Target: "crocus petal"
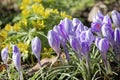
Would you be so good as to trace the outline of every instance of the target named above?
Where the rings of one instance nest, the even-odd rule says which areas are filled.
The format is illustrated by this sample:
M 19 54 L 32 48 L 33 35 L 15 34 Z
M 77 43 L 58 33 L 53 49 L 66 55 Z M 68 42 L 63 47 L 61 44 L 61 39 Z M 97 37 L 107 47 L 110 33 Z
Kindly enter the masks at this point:
M 1 52 L 1 57 L 5 64 L 7 64 L 8 52 L 8 47 L 4 48 Z
M 75 52 L 80 53 L 81 49 L 80 43 L 77 38 L 71 38 L 70 40 L 70 44 L 72 48 Z
M 101 39 L 101 37 L 96 37 L 95 40 L 95 44 L 98 49 L 98 44 Z
M 100 12 L 102 11 L 98 11 L 97 13 L 93 18 L 93 22 L 96 22 L 96 20 L 102 22 L 104 17 L 104 15 Z
M 107 53 L 107 52 L 109 48 L 109 41 L 105 38 L 104 38 L 100 40 L 98 44 L 98 47 L 101 53 Z
M 120 13 L 115 10 L 114 9 L 111 13 L 112 20 L 116 27 L 120 27 Z
M 13 53 L 12 57 L 13 61 L 14 64 L 16 69 L 17 69 L 18 73 L 20 71 L 21 63 L 21 58 L 19 48 L 15 45 L 13 45 Z
M 88 43 L 86 42 L 81 42 L 82 51 L 82 55 L 87 55 L 89 52 L 89 48 L 90 50 Z
M 31 45 L 33 53 L 38 60 L 40 58 L 41 46 L 41 40 L 37 37 L 36 36 L 33 40 L 32 38 Z
M 104 24 L 101 29 L 101 31 L 104 37 L 106 37 L 113 45 L 114 33 L 114 32 L 111 27 L 110 28 L 108 24 Z
M 56 32 L 52 30 L 51 29 L 48 33 L 48 40 L 49 44 L 58 55 L 60 52 L 60 41 L 59 37 L 58 37 Z
M 79 19 L 75 18 L 73 18 L 72 22 L 74 27 L 77 26 L 77 25 L 82 23 Z
M 106 15 L 105 17 L 104 15 L 103 24 L 105 24 L 109 25 L 110 28 L 112 23 L 111 21 L 111 17 L 110 19 L 109 15 Z
M 114 41 L 118 43 L 120 42 L 120 28 L 115 28 L 114 35 Z

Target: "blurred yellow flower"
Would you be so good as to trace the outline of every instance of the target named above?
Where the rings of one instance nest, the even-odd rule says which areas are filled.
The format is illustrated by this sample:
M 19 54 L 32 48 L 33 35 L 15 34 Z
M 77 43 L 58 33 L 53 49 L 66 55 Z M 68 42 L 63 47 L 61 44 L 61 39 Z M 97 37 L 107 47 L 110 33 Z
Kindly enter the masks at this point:
M 36 21 L 32 21 L 32 23 L 33 27 L 34 27 L 39 30 L 43 29 L 45 26 L 44 25 L 44 21 L 42 20 L 38 20 Z
M 12 26 L 10 24 L 6 24 L 4 29 L 9 32 L 11 30 Z
M 3 40 L 7 38 L 8 34 L 8 32 L 3 29 L 3 30 L 0 31 L 0 36 L 2 40 L 3 38 Z
M 64 18 L 68 18 L 71 19 L 72 17 L 71 16 L 66 14 L 66 12 L 60 12 L 60 16 Z
M 22 10 L 22 16 L 25 17 L 29 16 L 30 12 L 31 11 L 27 9 L 23 9 L 25 10 Z
M 24 53 L 28 53 L 28 44 L 22 43 L 24 42 L 20 42 L 16 45 L 19 47 L 21 52 Z
M 27 7 L 31 2 L 31 0 L 22 0 L 22 2 L 20 6 L 20 9 L 23 10 L 27 8 Z
M 44 12 L 45 14 L 44 9 L 44 8 L 42 4 L 33 4 L 32 7 L 33 12 L 42 16 L 44 16 Z
M 26 18 L 24 18 L 20 21 L 22 25 L 23 26 L 27 27 L 27 24 L 28 22 Z
M 21 25 L 18 21 L 18 23 L 15 23 L 13 27 L 13 30 L 17 32 L 18 31 L 20 30 Z
M 56 9 L 55 9 L 51 11 L 53 12 L 51 13 L 58 14 L 59 14 L 59 11 Z
M 43 0 L 33 0 L 34 2 L 38 2 L 38 3 L 42 1 Z

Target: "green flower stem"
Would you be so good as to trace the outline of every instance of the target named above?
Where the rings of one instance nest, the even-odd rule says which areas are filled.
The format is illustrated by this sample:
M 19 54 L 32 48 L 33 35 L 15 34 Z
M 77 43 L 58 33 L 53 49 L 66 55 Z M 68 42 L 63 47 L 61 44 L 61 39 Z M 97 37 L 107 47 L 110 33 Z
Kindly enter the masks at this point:
M 19 71 L 19 74 L 20 80 L 24 80 L 23 77 L 22 71 Z
M 105 68 L 107 74 L 111 74 L 112 73 L 110 65 L 108 61 L 105 53 L 103 53 L 101 54 L 102 58 L 103 62 L 104 62 Z

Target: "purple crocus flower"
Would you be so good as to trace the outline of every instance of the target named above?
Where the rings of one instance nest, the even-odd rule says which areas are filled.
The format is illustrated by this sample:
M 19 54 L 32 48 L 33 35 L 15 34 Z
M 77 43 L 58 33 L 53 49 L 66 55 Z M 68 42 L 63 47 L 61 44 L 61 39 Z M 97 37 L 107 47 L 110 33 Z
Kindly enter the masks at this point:
M 86 41 L 82 42 L 81 41 L 81 46 L 82 50 L 81 48 L 82 55 L 88 55 L 90 48 L 88 44 L 88 42 L 84 42 Z
M 115 28 L 114 37 L 114 47 L 113 47 L 115 55 L 117 60 L 120 61 L 120 28 Z
M 79 19 L 75 18 L 73 18 L 72 22 L 74 27 L 77 26 L 77 25 L 82 23 Z
M 102 38 L 104 39 L 99 40 L 98 47 L 100 51 L 100 52 L 106 54 L 109 48 L 109 42 L 106 38 Z
M 12 47 L 13 51 L 12 49 L 13 56 L 12 54 L 13 64 L 14 62 L 15 67 L 17 70 L 19 74 L 20 78 L 20 80 L 23 80 L 22 71 L 20 70 L 21 64 L 21 57 L 19 48 L 15 45 L 13 45 Z
M 104 18 L 103 14 L 99 11 L 98 12 L 93 19 L 93 23 L 92 21 L 91 26 L 92 32 L 95 32 L 99 34 L 101 32 L 101 28 L 103 24 L 103 18 Z
M 111 14 L 112 20 L 116 27 L 120 27 L 120 13 L 118 11 L 114 10 L 111 12 Z
M 114 35 L 114 31 L 112 29 L 109 25 L 110 24 L 104 24 L 101 29 L 102 35 L 108 39 L 110 42 L 112 47 L 113 43 Z
M 109 15 L 106 15 L 105 17 L 104 15 L 103 24 L 105 24 L 109 25 L 110 28 L 112 24 L 111 19 Z
M 60 25 L 62 33 L 65 35 L 66 35 L 67 39 L 68 40 L 69 40 L 69 36 L 72 35 L 73 31 L 73 27 L 72 20 L 70 20 L 67 18 L 65 18 L 65 19 L 61 21 L 59 25 Z
M 92 32 L 91 33 L 91 29 L 84 31 L 81 32 L 80 37 L 80 41 L 83 42 L 88 42 L 89 47 L 93 42 L 94 40 L 94 36 Z
M 66 58 L 68 62 L 70 58 L 69 53 L 69 52 L 66 45 L 67 41 L 66 36 L 65 38 L 64 32 L 63 34 L 61 30 L 60 32 L 60 26 L 56 26 L 53 28 L 53 32 L 54 30 L 56 32 L 58 37 L 59 37 L 61 46 L 63 47 L 66 57 Z
M 80 61 L 82 57 L 81 56 L 81 52 L 80 54 L 81 50 L 81 47 L 80 42 L 77 38 L 73 37 L 71 37 L 70 40 L 70 44 L 73 50 L 78 54 L 79 58 Z
M 52 30 L 51 29 L 48 33 L 47 38 L 48 36 L 48 41 L 51 48 L 53 48 L 53 49 L 57 54 L 58 56 L 60 53 L 60 41 L 59 37 L 58 37 L 56 32 Z
M 109 48 L 109 41 L 105 38 L 101 39 L 100 39 L 98 43 L 98 49 L 99 49 L 103 60 L 105 64 L 106 67 L 107 63 L 107 60 L 106 55 Z
M 18 73 L 20 71 L 21 63 L 21 57 L 19 49 L 16 45 L 13 45 L 12 50 L 13 48 L 12 52 L 13 50 L 12 54 L 13 53 L 12 57 L 13 61 L 14 64 L 16 69 L 17 69 Z
M 40 61 L 40 57 L 41 47 L 41 41 L 38 37 L 34 37 L 36 38 L 32 39 L 31 45 L 33 53 L 37 59 L 39 64 L 40 64 L 41 67 Z
M 8 47 L 4 48 L 1 52 L 1 57 L 5 64 L 7 65 L 8 53 Z
M 101 56 L 105 66 L 106 72 L 107 74 L 111 73 L 111 71 L 109 63 L 107 59 L 107 56 L 106 55 L 109 48 L 109 43 L 108 39 L 104 38 L 100 40 L 99 39 L 98 47 L 100 51 Z

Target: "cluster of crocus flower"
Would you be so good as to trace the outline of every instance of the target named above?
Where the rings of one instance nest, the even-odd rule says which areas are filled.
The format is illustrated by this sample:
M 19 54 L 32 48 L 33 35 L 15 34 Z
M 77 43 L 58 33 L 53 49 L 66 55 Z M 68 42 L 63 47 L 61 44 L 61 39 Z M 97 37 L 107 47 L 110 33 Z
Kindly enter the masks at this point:
M 61 20 L 59 24 L 52 29 L 54 30 L 50 30 L 48 33 L 48 41 L 50 45 L 57 54 L 59 55 L 61 51 L 61 47 L 63 47 L 64 50 L 66 55 L 67 60 L 69 61 L 69 53 L 67 47 L 67 43 L 69 43 L 74 51 L 76 52 L 79 57 L 78 57 L 80 61 L 82 58 L 82 56 L 86 57 L 87 61 L 89 57 L 88 58 L 90 47 L 92 44 L 95 38 L 92 32 L 91 28 L 89 28 L 83 25 L 81 21 L 79 19 L 75 18 L 72 19 L 74 20 L 71 20 L 66 18 L 63 20 Z
M 79 60 L 81 60 L 83 56 L 86 58 L 86 64 L 89 59 L 89 53 L 91 45 L 94 43 L 99 50 L 101 54 L 101 56 L 106 68 L 108 65 L 108 63 L 106 55 L 109 49 L 112 48 L 115 54 L 117 59 L 119 60 L 120 58 L 120 39 L 120 13 L 114 10 L 111 13 L 112 20 L 108 14 L 104 16 L 100 11 L 94 16 L 93 21 L 91 24 L 91 27 L 89 28 L 83 25 L 81 21 L 76 18 L 72 18 L 74 19 L 72 20 L 65 18 L 66 19 L 59 21 L 61 22 L 52 29 L 54 30 L 50 30 L 48 33 L 48 41 L 50 45 L 57 54 L 59 55 L 61 51 L 61 45 L 66 52 L 66 56 L 69 61 L 69 53 L 66 45 L 69 43 L 74 51 L 77 53 Z M 114 22 L 115 27 L 114 29 L 112 25 Z M 92 35 L 95 34 L 97 35 Z M 113 20 L 113 23 L 112 22 Z

